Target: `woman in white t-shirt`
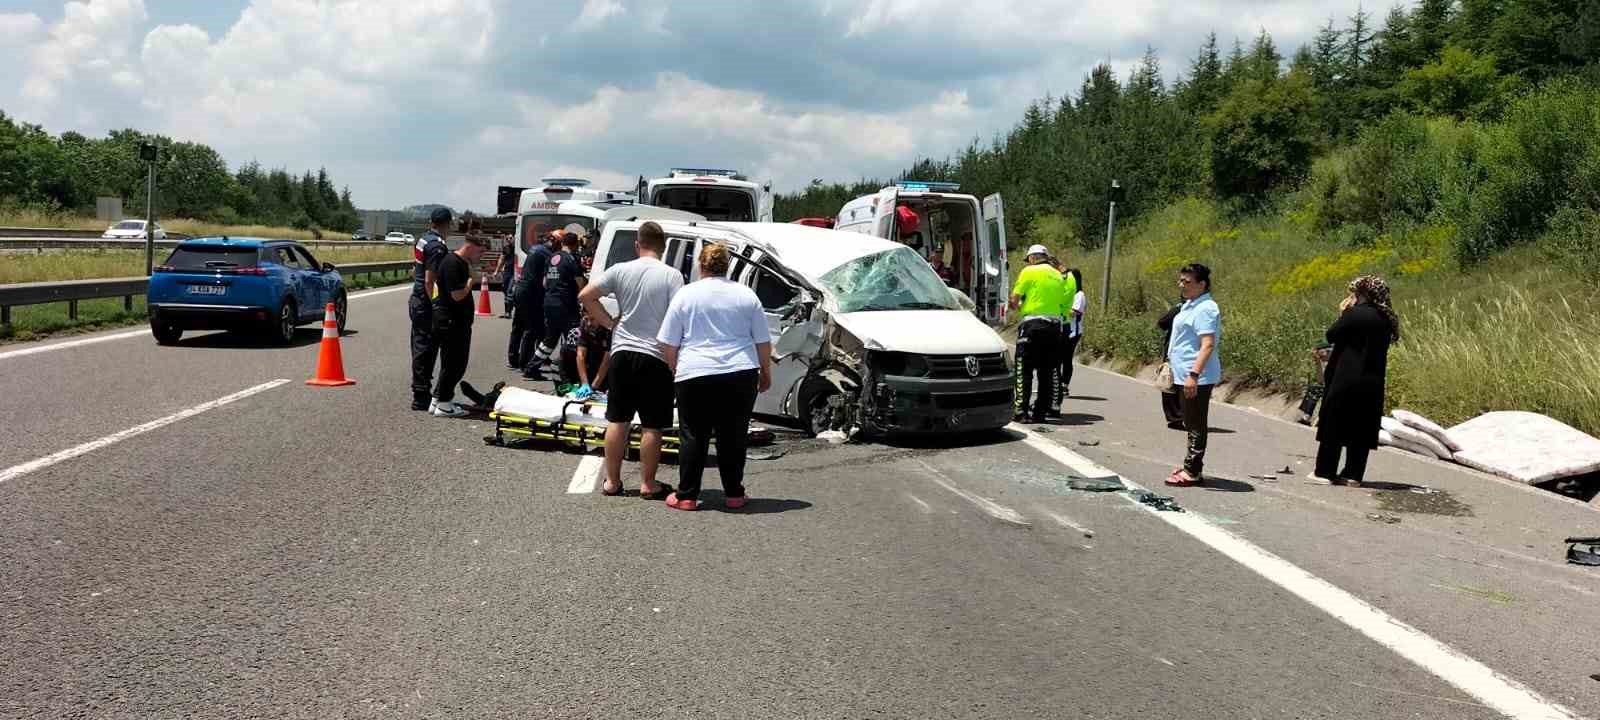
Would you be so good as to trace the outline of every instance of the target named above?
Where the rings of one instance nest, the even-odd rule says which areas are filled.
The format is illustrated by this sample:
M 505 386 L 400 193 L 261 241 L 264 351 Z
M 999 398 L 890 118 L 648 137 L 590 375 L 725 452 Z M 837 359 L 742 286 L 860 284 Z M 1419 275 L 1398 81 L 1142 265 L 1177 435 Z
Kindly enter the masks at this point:
M 748 500 L 743 484 L 749 423 L 757 395 L 771 385 L 771 333 L 758 297 L 751 289 L 726 278 L 730 262 L 729 249 L 720 243 L 702 248 L 699 259 L 701 279 L 679 290 L 669 305 L 657 339 L 674 374 L 681 441 L 679 460 L 679 486 L 666 500 L 667 506 L 682 510 L 698 510 L 698 495 L 713 433 L 718 450 L 718 466 L 728 509 L 742 508 Z
M 1067 326 L 1062 347 L 1059 392 L 1063 398 L 1070 396 L 1070 385 L 1073 375 L 1073 356 L 1083 333 L 1083 322 L 1087 304 L 1081 272 L 1076 268 L 1069 268 L 1066 272 L 1073 277 L 1077 290 L 1076 294 L 1071 303 L 1070 317 L 1066 318 Z

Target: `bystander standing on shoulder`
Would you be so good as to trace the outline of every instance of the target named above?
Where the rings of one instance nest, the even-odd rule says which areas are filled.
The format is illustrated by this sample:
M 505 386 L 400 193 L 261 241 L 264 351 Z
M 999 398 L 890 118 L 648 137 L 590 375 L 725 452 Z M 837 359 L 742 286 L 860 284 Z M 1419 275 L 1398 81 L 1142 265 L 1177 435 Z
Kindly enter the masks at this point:
M 1399 319 L 1391 306 L 1389 287 L 1380 277 L 1368 275 L 1357 278 L 1349 284 L 1349 293 L 1340 306 L 1340 316 L 1326 332 L 1326 340 L 1330 345 L 1324 379 L 1326 389 L 1316 435 L 1319 444 L 1313 476 L 1331 483 L 1359 487 L 1363 483 L 1369 453 L 1378 447 L 1378 435 L 1383 414 L 1388 350 L 1400 338 Z M 1344 470 L 1338 468 L 1342 450 L 1345 458 Z
M 656 480 L 660 457 L 662 432 L 673 425 L 673 374 L 656 339 L 673 296 L 683 287 L 683 275 L 660 260 L 667 240 L 661 226 L 648 221 L 640 226 L 635 243 L 638 259 L 609 267 L 579 293 L 579 299 L 591 319 L 613 330 L 607 410 L 608 425 L 605 442 L 606 478 L 601 493 L 613 496 L 622 494 L 621 470 L 631 426 L 636 415 L 641 428 L 640 451 L 641 478 L 640 496 L 647 499 L 665 499 L 673 488 Z M 606 295 L 615 295 L 620 316 L 612 319 L 599 300 Z
M 413 287 L 409 301 L 412 410 L 423 411 L 430 410 L 433 374 L 438 354 L 438 345 L 433 335 L 433 299 L 436 293 L 437 265 L 442 258 L 449 253 L 444 237 L 449 231 L 453 216 L 449 209 L 440 207 L 434 210 L 430 217 L 430 229 L 418 238 L 414 246 Z
M 1178 385 L 1184 425 L 1187 432 L 1187 448 L 1183 464 L 1167 478 L 1166 485 L 1189 486 L 1202 483 L 1204 460 L 1209 433 L 1208 420 L 1210 399 L 1214 388 L 1221 381 L 1222 369 L 1219 354 L 1222 327 L 1220 309 L 1211 296 L 1211 272 L 1204 264 L 1192 263 L 1180 269 L 1178 283 L 1184 302 L 1175 316 L 1167 353 L 1174 383 Z
M 1067 268 L 1063 273 L 1067 286 L 1068 307 L 1063 319 L 1064 323 L 1063 341 L 1059 356 L 1060 367 L 1056 398 L 1057 409 L 1070 395 L 1070 386 L 1074 372 L 1073 357 L 1083 334 L 1084 320 L 1087 304 L 1086 294 L 1083 288 L 1081 272 L 1076 268 Z

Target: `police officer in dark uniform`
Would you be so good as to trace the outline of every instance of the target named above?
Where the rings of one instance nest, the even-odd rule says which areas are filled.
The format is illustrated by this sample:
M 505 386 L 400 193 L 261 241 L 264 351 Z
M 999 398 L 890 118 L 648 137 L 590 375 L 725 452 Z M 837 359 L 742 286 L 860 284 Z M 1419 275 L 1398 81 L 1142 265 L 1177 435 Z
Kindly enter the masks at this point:
M 579 279 L 585 275 L 577 254 L 583 236 L 569 231 L 560 236 L 560 251 L 551 256 L 544 283 L 544 338 L 535 355 L 535 362 L 541 366 L 548 363 L 557 350 L 562 337 L 578 324 L 578 305 Z
M 408 305 L 411 328 L 410 336 L 412 409 L 418 411 L 428 411 L 432 401 L 433 374 L 438 354 L 438 345 L 433 330 L 433 298 L 436 288 L 438 263 L 449 251 L 444 239 L 452 223 L 453 215 L 449 209 L 440 207 L 434 210 L 430 217 L 431 228 L 418 238 L 414 246 L 413 290 Z
M 507 361 L 509 369 L 521 370 L 525 379 L 539 379 L 537 368 L 533 361 L 538 344 L 544 335 L 542 304 L 544 293 L 544 279 L 552 254 L 545 235 L 535 237 L 533 245 L 529 250 L 514 292 L 516 308 L 513 314 Z

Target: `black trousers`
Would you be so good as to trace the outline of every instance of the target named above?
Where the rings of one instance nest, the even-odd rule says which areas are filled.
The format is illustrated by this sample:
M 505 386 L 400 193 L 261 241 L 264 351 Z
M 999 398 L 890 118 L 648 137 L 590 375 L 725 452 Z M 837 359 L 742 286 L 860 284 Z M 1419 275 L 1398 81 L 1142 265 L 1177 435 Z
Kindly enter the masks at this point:
M 679 483 L 676 493 L 680 499 L 697 499 L 708 456 L 710 439 L 714 436 L 717 449 L 717 463 L 725 495 L 729 497 L 743 497 L 746 493 L 743 484 L 750 419 L 757 394 L 759 373 L 756 369 L 697 378 L 675 383 L 680 436 Z
M 1043 420 L 1051 408 L 1055 398 L 1054 380 L 1059 364 L 1058 354 L 1060 341 L 1061 325 L 1053 322 L 1027 319 L 1020 328 L 1017 349 L 1020 370 L 1015 404 L 1018 412 L 1027 409 L 1034 382 L 1038 383 L 1038 395 L 1033 400 L 1031 415 L 1036 421 Z
M 533 356 L 533 352 L 544 334 L 544 325 L 542 307 L 538 302 L 521 302 L 516 304 L 513 316 L 507 351 L 507 365 L 519 368 L 525 368 Z
M 1359 482 L 1363 482 L 1370 450 L 1364 447 L 1342 446 L 1332 443 L 1324 442 L 1319 444 L 1316 460 L 1315 475 L 1322 478 L 1353 480 Z M 1345 464 L 1343 472 L 1338 472 L 1338 465 L 1342 450 L 1345 457 Z
M 438 333 L 440 364 L 439 376 L 433 391 L 434 401 L 444 402 L 453 400 L 456 388 L 463 378 L 468 365 L 471 345 L 471 325 L 470 320 Z
M 1063 332 L 1059 357 L 1060 367 L 1055 394 L 1056 405 L 1058 409 L 1069 393 L 1070 385 L 1074 372 L 1073 358 L 1081 336 L 1069 337 Z
M 433 373 L 438 353 L 438 345 L 433 333 L 432 306 L 430 302 L 414 296 L 409 300 L 411 371 L 411 389 L 414 400 L 425 401 L 430 395 L 433 382 Z
M 1183 422 L 1183 415 L 1180 392 L 1168 390 L 1160 393 L 1162 410 L 1166 423 L 1170 426 L 1181 426 Z
M 1180 400 L 1184 425 L 1187 432 L 1187 449 L 1183 466 L 1193 478 L 1201 478 L 1209 431 L 1208 422 L 1209 406 L 1214 385 L 1198 385 L 1196 397 L 1191 399 L 1184 395 L 1182 386 L 1178 386 L 1178 396 Z

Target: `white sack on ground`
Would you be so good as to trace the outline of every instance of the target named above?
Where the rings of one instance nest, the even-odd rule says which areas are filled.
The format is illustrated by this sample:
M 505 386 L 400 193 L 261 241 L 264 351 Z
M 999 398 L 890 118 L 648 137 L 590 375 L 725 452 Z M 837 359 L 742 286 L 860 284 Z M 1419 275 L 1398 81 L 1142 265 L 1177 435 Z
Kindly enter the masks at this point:
M 1449 438 L 1447 431 L 1441 426 L 1421 415 L 1402 409 L 1395 409 L 1391 414 L 1394 418 L 1409 427 L 1422 431 L 1437 440 L 1451 453 L 1461 449 L 1459 445 Z
M 1427 446 L 1397 437 L 1386 430 L 1379 430 L 1379 445 L 1394 447 L 1423 457 L 1439 459 Z
M 1380 422 L 1382 430 L 1387 432 L 1396 440 L 1423 447 L 1428 451 L 1424 454 L 1435 458 L 1449 460 L 1453 454 L 1438 440 L 1427 433 L 1405 424 L 1396 418 L 1388 417 L 1383 417 Z
M 1600 471 L 1600 440 L 1553 419 L 1536 413 L 1516 411 L 1498 411 L 1485 414 L 1449 429 L 1446 433 L 1463 448 L 1454 454 L 1455 461 L 1480 470 L 1529 484 Z

